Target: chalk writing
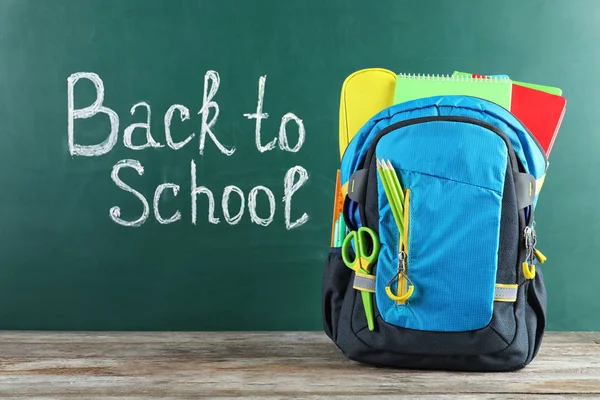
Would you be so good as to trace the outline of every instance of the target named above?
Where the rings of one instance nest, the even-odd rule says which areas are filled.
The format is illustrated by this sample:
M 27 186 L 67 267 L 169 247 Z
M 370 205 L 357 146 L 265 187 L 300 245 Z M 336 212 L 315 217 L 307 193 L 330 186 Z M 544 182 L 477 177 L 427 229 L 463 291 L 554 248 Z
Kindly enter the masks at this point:
M 249 113 L 243 115 L 250 119 L 256 119 L 255 126 L 255 143 L 257 148 L 261 153 L 267 151 L 272 150 L 275 146 L 278 138 L 275 138 L 270 142 L 263 146 L 261 143 L 261 123 L 262 119 L 267 119 L 269 115 L 267 113 L 263 113 L 263 106 L 265 86 L 266 76 L 261 76 L 259 80 L 258 99 L 256 112 L 251 114 Z
M 178 210 L 170 217 L 166 219 L 162 218 L 162 217 L 159 211 L 159 203 L 162 192 L 166 189 L 171 189 L 173 192 L 173 196 L 177 196 L 181 186 L 171 183 L 164 183 L 157 186 L 155 192 L 153 202 L 154 215 L 156 220 L 161 224 L 169 224 L 178 221 L 181 217 L 181 212 Z
M 139 175 L 143 175 L 144 169 L 139 161 L 130 159 L 126 159 L 120 161 L 115 164 L 112 170 L 111 177 L 112 179 L 119 188 L 127 192 L 134 194 L 143 204 L 143 213 L 137 220 L 131 221 L 125 221 L 120 218 L 121 212 L 120 207 L 116 206 L 112 207 L 109 211 L 111 219 L 117 223 L 124 226 L 135 227 L 139 227 L 147 220 L 149 213 L 149 204 L 143 195 L 122 181 L 119 177 L 119 172 L 121 168 L 127 167 L 135 169 Z
M 132 195 L 142 204 L 141 214 L 136 218 L 124 219 L 120 205 L 109 207 L 109 217 L 116 223 L 125 227 L 142 227 L 152 214 L 157 223 L 163 225 L 172 224 L 188 218 L 193 226 L 200 223 L 219 224 L 223 221 L 217 214 L 222 214 L 224 222 L 230 225 L 236 225 L 243 220 L 246 208 L 250 222 L 262 227 L 269 227 L 273 222 L 277 212 L 276 191 L 259 184 L 250 189 L 247 196 L 240 187 L 233 185 L 225 186 L 221 195 L 221 207 L 218 211 L 214 191 L 198 183 L 196 161 L 191 159 L 189 184 L 166 182 L 159 184 L 154 191 L 151 205 L 135 182 L 125 182 L 120 175 L 121 170 L 130 168 L 137 172 L 138 177 L 143 177 L 145 170 L 141 162 L 135 159 L 127 158 L 115 162 L 110 175 L 117 188 Z M 98 74 L 91 72 L 75 72 L 67 78 L 67 108 L 68 126 L 67 139 L 69 152 L 72 156 L 96 157 L 108 154 L 116 146 L 119 139 L 119 115 L 105 104 L 104 83 Z M 191 142 L 196 135 L 190 122 L 181 125 L 183 133 L 176 134 L 179 140 L 173 138 L 172 125 L 174 114 L 178 112 L 181 123 L 191 120 L 190 108 L 182 104 L 172 104 L 163 115 L 164 145 L 151 130 L 152 110 L 148 101 L 138 101 L 129 111 L 132 116 L 140 109 L 146 109 L 145 121 L 132 123 L 123 130 L 123 147 L 137 152 L 149 149 L 153 151 L 178 151 Z M 254 120 L 254 141 L 258 153 L 276 150 L 277 144 L 280 151 L 295 153 L 300 151 L 305 141 L 306 135 L 303 120 L 290 111 L 281 117 L 278 135 L 266 144 L 262 144 L 261 121 L 270 117 L 263 109 L 265 95 L 266 75 L 259 77 L 256 112 L 243 114 L 248 120 Z M 220 110 L 216 97 L 220 86 L 220 76 L 215 70 L 205 72 L 201 106 L 199 112 L 198 156 L 203 156 L 209 142 L 222 154 L 230 158 L 236 151 L 236 147 L 224 145 L 217 137 L 216 126 Z M 294 215 L 301 215 L 294 219 L 292 209 L 293 197 L 308 180 L 308 171 L 301 166 L 297 165 L 288 169 L 283 178 L 283 191 L 278 195 L 283 203 L 283 220 L 288 231 L 306 223 L 309 218 L 308 213 L 295 210 Z M 108 116 L 111 131 L 100 133 L 107 136 L 102 142 L 95 144 L 79 144 L 76 139 L 85 133 L 76 131 L 76 119 L 102 118 L 98 114 Z M 170 191 L 173 199 L 183 190 L 189 186 L 189 213 L 186 218 L 179 207 L 173 211 L 161 213 L 160 207 L 165 191 Z M 90 81 L 95 87 L 95 99 L 92 104 L 81 108 L 75 108 L 75 85 L 82 79 Z M 292 147 L 288 136 L 288 128 L 292 121 L 297 128 L 298 138 Z M 145 132 L 143 144 L 134 144 L 133 136 L 136 130 Z M 239 209 L 231 210 L 230 200 L 234 194 L 239 198 Z M 199 217 L 198 204 L 206 204 L 206 218 Z M 257 210 L 263 210 L 260 216 Z
M 196 164 L 192 159 L 191 164 L 191 194 L 192 224 L 196 225 L 197 215 L 197 202 L 196 198 L 198 194 L 206 194 L 208 201 L 208 222 L 212 224 L 217 224 L 221 221 L 214 216 L 215 207 L 215 203 L 213 193 L 207 188 L 203 186 L 197 187 L 196 178 Z
M 264 226 L 268 226 L 272 222 L 275 212 L 275 201 L 273 193 L 271 190 L 264 186 L 256 186 L 250 191 L 248 199 L 249 213 L 250 211 L 251 221 L 259 225 Z M 266 218 L 262 218 L 257 215 L 256 206 L 257 200 L 257 196 L 260 190 L 265 193 L 269 202 L 269 216 Z
M 226 222 L 231 225 L 235 225 L 240 221 L 242 217 L 244 212 L 245 202 L 245 196 L 242 190 L 238 186 L 230 185 L 224 188 L 222 199 L 222 206 L 223 212 Z M 236 193 L 239 197 L 241 202 L 239 211 L 235 216 L 231 217 L 229 207 L 229 200 L 231 193 Z
M 141 106 L 145 107 L 147 111 L 147 121 L 144 123 L 136 123 L 132 124 L 125 129 L 124 134 L 124 145 L 129 148 L 133 150 L 142 150 L 146 148 L 153 147 L 165 147 L 154 140 L 152 137 L 150 129 L 151 115 L 151 108 L 147 103 L 142 101 L 132 106 L 130 111 L 131 115 L 134 115 L 136 109 Z M 145 129 L 146 133 L 146 143 L 142 145 L 133 145 L 132 140 L 132 136 L 135 129 L 140 128 Z
M 290 152 L 298 152 L 301 148 L 304 142 L 305 138 L 305 131 L 304 126 L 302 120 L 292 113 L 288 113 L 283 116 L 281 121 L 279 133 L 279 143 L 281 149 Z M 289 121 L 293 121 L 297 124 L 298 128 L 298 140 L 295 146 L 292 148 L 289 147 L 286 128 Z
M 287 171 L 284 180 L 284 193 L 283 201 L 285 204 L 285 222 L 287 230 L 295 228 L 306 223 L 309 217 L 307 213 L 303 213 L 303 215 L 295 221 L 291 223 L 291 205 L 292 197 L 297 190 L 308 180 L 308 173 L 302 166 L 295 166 Z M 294 182 L 296 174 L 300 175 L 298 181 Z
M 168 146 L 174 150 L 178 150 L 183 147 L 192 140 L 196 133 L 192 133 L 182 142 L 175 142 L 172 137 L 171 132 L 171 123 L 173 114 L 177 109 L 180 113 L 180 118 L 182 122 L 190 119 L 190 114 L 188 108 L 182 105 L 176 104 L 170 106 L 165 114 L 164 119 L 164 125 L 166 141 Z
M 220 83 L 220 79 L 218 73 L 214 71 L 208 71 L 205 76 L 204 84 L 203 103 L 202 107 L 198 113 L 202 115 L 199 153 L 203 155 L 206 138 L 206 134 L 208 134 L 219 150 L 225 155 L 230 156 L 235 152 L 235 148 L 228 149 L 220 143 L 211 129 L 216 124 L 219 113 L 219 106 L 217 102 L 211 99 L 216 95 Z M 214 109 L 214 114 L 210 122 L 207 122 L 211 109 Z M 209 93 L 207 90 L 210 85 Z
M 104 87 L 103 82 L 97 74 L 86 72 L 73 73 L 67 80 L 68 84 L 68 142 L 71 155 L 88 156 L 96 156 L 106 154 L 113 148 L 117 141 L 118 135 L 119 119 L 117 113 L 113 110 L 103 106 L 104 96 Z M 102 143 L 95 145 L 82 145 L 74 143 L 74 120 L 91 118 L 99 113 L 103 113 L 108 115 L 110 121 L 111 129 L 109 136 Z M 96 99 L 93 104 L 82 109 L 74 109 L 74 86 L 82 78 L 88 79 L 94 84 L 96 91 Z

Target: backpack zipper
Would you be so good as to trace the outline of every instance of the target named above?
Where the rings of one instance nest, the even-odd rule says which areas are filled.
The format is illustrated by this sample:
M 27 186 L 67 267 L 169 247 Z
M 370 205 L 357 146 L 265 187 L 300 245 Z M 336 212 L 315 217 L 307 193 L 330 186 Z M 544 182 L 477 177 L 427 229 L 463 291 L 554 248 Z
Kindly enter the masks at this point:
M 507 148 L 511 170 L 517 172 L 521 169 L 524 171 L 524 167 L 520 159 L 517 157 L 511 142 L 507 135 L 500 129 L 495 126 L 483 121 L 469 117 L 457 116 L 430 116 L 426 117 L 422 117 L 401 121 L 393 124 L 380 131 L 371 143 L 360 164 L 362 168 L 367 168 L 371 165 L 375 152 L 376 146 L 383 136 L 401 128 L 409 126 L 423 123 L 440 121 L 443 122 L 455 122 L 468 123 L 482 127 L 495 133 L 503 140 Z M 366 225 L 366 215 L 364 205 L 358 204 L 360 218 Z M 525 221 L 524 211 L 520 210 L 523 216 L 523 227 L 529 223 Z M 533 221 L 533 207 L 531 207 L 530 214 L 530 221 Z
M 403 230 L 400 234 L 398 257 L 398 271 L 386 285 L 386 294 L 398 304 L 402 305 L 406 304 L 406 302 L 412 295 L 414 290 L 414 286 L 408 275 L 408 239 L 410 220 L 410 190 L 406 188 L 404 196 L 405 200 L 404 207 Z M 398 280 L 397 295 L 392 292 L 391 287 L 392 283 L 397 279 Z
M 522 264 L 522 268 L 523 276 L 527 279 L 531 279 L 535 278 L 536 273 L 534 261 L 535 257 L 541 265 L 546 261 L 546 257 L 536 247 L 537 242 L 537 238 L 535 228 L 535 221 L 531 225 L 527 225 L 524 230 L 525 250 L 525 260 Z
M 545 170 L 548 165 L 548 158 L 543 148 L 538 140 L 531 132 L 527 126 L 515 115 L 509 110 L 503 106 L 495 102 L 483 98 L 472 96 L 468 96 L 476 99 L 485 101 L 496 105 L 506 111 L 517 120 L 524 130 L 537 146 L 540 152 L 543 156 L 545 163 Z
M 545 170 L 548 165 L 548 158 L 543 148 L 538 140 L 531 132 L 527 126 L 516 116 L 503 106 L 497 103 L 480 97 L 472 96 L 467 96 L 470 97 L 487 102 L 497 106 L 508 112 L 517 121 L 532 140 L 544 158 L 545 164 Z M 432 116 L 428 117 L 424 117 L 405 120 L 389 126 L 380 132 L 377 136 L 382 135 L 385 131 L 389 131 L 397 129 L 401 127 L 411 125 L 415 123 L 427 122 L 429 121 L 418 121 L 421 120 L 425 120 L 429 119 L 430 121 L 441 120 L 440 118 L 445 118 L 442 116 Z M 496 128 L 491 130 L 498 133 L 495 129 L 502 133 L 501 137 L 506 140 L 508 139 L 504 133 L 492 125 L 473 118 L 463 117 L 458 117 L 446 116 L 449 118 L 464 118 L 468 120 L 477 121 Z M 342 154 L 341 159 L 345 157 L 346 150 L 348 146 L 347 145 Z M 511 143 L 510 149 L 515 153 Z M 373 140 L 378 142 L 378 137 Z M 395 128 L 392 128 L 397 125 L 400 125 Z M 407 123 L 412 121 L 415 121 L 412 123 Z M 400 124 L 406 123 L 404 126 Z
M 398 129 L 409 126 L 424 123 L 437 121 L 470 123 L 487 129 L 495 133 L 503 139 L 508 150 L 509 154 L 510 169 L 514 171 L 515 164 L 524 169 L 522 164 L 516 156 L 510 140 L 504 132 L 495 126 L 480 120 L 472 118 L 459 116 L 428 116 L 405 120 L 392 124 L 380 131 L 371 143 L 360 164 L 363 169 L 371 165 L 377 144 L 382 137 Z M 360 220 L 366 223 L 366 215 L 364 205 L 358 204 Z
M 373 140 L 363 159 L 362 168 L 365 168 L 371 164 L 375 151 L 376 146 L 381 138 L 391 132 L 404 127 L 430 122 L 457 122 L 468 123 L 482 127 L 495 133 L 503 139 L 508 150 L 509 154 L 509 160 L 512 167 L 517 164 L 517 158 L 509 138 L 507 136 L 504 132 L 495 126 L 483 121 L 474 118 L 459 116 L 430 116 L 426 117 L 422 117 L 401 121 L 393 124 L 380 131 Z
M 404 254 L 404 261 L 400 272 L 398 284 L 398 291 L 402 297 L 406 296 L 406 299 L 401 299 L 398 303 L 403 305 L 413 292 L 411 291 L 407 296 L 407 288 L 406 286 L 408 278 L 408 237 L 410 225 L 410 190 L 406 188 L 405 193 L 404 216 L 404 223 L 403 230 L 400 242 L 400 246 L 401 250 Z

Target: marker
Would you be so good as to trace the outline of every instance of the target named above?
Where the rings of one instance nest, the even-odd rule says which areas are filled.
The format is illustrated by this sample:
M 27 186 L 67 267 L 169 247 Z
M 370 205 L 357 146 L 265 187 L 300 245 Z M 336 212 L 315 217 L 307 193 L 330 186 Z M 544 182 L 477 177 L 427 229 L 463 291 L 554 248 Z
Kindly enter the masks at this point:
M 346 226 L 344 218 L 343 213 L 340 213 L 339 218 L 340 233 L 339 236 L 339 246 L 341 246 L 342 245 L 346 235 Z

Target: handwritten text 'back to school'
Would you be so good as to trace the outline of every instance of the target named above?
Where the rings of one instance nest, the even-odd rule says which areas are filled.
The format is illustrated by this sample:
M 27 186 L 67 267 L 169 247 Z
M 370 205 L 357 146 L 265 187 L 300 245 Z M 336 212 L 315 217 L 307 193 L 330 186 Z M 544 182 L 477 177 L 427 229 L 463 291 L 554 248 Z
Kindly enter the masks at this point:
M 104 105 L 104 84 L 99 75 L 91 72 L 77 72 L 68 77 L 68 141 L 69 151 L 72 156 L 94 157 L 106 154 L 111 151 L 118 141 L 119 129 L 119 116 L 115 111 Z M 121 210 L 119 206 L 111 207 L 108 214 L 113 221 L 123 226 L 138 227 L 145 223 L 152 212 L 156 220 L 161 224 L 171 224 L 183 218 L 179 209 L 171 215 L 162 215 L 160 208 L 160 202 L 163 192 L 169 190 L 176 197 L 182 188 L 177 184 L 168 182 L 160 184 L 155 189 L 151 206 L 144 195 L 122 180 L 119 175 L 120 170 L 126 168 L 134 169 L 140 176 L 144 174 L 144 166 L 136 159 L 122 159 L 113 166 L 111 177 L 117 187 L 137 198 L 143 204 L 143 211 L 137 219 L 127 220 L 121 218 Z M 273 220 L 276 210 L 276 204 L 274 192 L 265 186 L 254 186 L 247 195 L 237 186 L 229 185 L 224 188 L 221 198 L 222 217 L 229 225 L 235 225 L 242 219 L 247 207 L 251 221 L 257 225 L 268 226 Z M 261 152 L 272 150 L 278 146 L 280 151 L 299 152 L 305 140 L 305 130 L 302 120 L 290 112 L 282 116 L 278 136 L 265 144 L 261 141 L 261 120 L 268 118 L 268 114 L 263 112 L 263 104 L 266 76 L 262 76 L 259 80 L 256 112 L 243 115 L 247 118 L 255 120 L 255 132 L 256 148 Z M 199 112 L 201 119 L 199 134 L 199 152 L 202 156 L 208 138 L 225 156 L 231 156 L 237 149 L 221 144 L 213 130 L 219 114 L 219 105 L 214 99 L 220 84 L 219 74 L 215 71 L 207 71 L 204 78 L 203 101 Z M 292 209 L 292 197 L 308 179 L 308 172 L 301 166 L 294 166 L 287 171 L 284 177 L 284 187 L 282 201 L 284 205 L 285 225 L 287 229 L 293 229 L 305 224 L 309 217 L 307 213 L 302 213 Z M 166 147 L 152 136 L 150 128 L 151 107 L 145 102 L 140 102 L 132 106 L 130 111 L 132 115 L 140 108 L 145 108 L 147 115 L 146 121 L 129 125 L 123 132 L 123 146 L 133 150 L 142 150 L 148 148 Z M 75 120 L 93 118 L 108 118 L 110 122 L 110 130 L 102 143 L 91 145 L 83 145 L 76 142 Z M 208 222 L 214 224 L 221 223 L 221 218 L 215 215 L 215 196 L 211 190 L 204 186 L 198 186 L 196 180 L 196 163 L 191 159 L 190 168 L 191 178 L 190 193 L 192 225 L 197 223 L 197 198 L 200 194 L 208 197 Z M 173 150 L 181 149 L 193 139 L 196 133 L 192 133 L 182 141 L 175 141 L 171 134 L 171 124 L 176 112 L 182 122 L 190 119 L 190 111 L 186 106 L 179 104 L 172 104 L 164 115 L 164 136 L 166 145 Z M 96 88 L 96 99 L 90 106 L 75 109 L 74 88 L 77 82 L 82 79 L 90 80 Z M 268 202 L 269 210 L 267 215 L 258 215 L 256 208 L 258 200 Z M 294 146 L 290 145 L 287 133 L 288 125 L 295 126 L 293 130 L 299 136 Z M 145 142 L 141 144 L 133 144 L 132 135 L 137 130 L 138 134 L 145 132 Z M 238 196 L 241 201 L 239 209 L 230 210 L 229 199 L 233 196 Z M 292 213 L 300 216 L 293 219 Z

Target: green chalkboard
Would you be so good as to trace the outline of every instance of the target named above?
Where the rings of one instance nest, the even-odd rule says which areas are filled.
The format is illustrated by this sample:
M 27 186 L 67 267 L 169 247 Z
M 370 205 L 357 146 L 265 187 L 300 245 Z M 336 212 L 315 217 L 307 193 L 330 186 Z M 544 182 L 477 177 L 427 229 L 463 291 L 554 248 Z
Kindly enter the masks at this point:
M 0 0 L 0 329 L 199 330 L 321 329 L 320 277 L 329 242 L 333 190 L 338 158 L 337 140 L 339 95 L 344 77 L 361 68 L 380 67 L 407 73 L 450 73 L 455 70 L 507 74 L 515 79 L 561 87 L 570 103 L 550 160 L 551 165 L 537 211 L 539 248 L 550 258 L 544 268 L 549 294 L 549 328 L 556 330 L 600 330 L 596 283 L 600 278 L 595 256 L 600 250 L 597 176 L 599 140 L 593 120 L 600 103 L 597 67 L 600 57 L 597 1 L 378 1 L 283 1 L 67 0 L 59 2 L 32 0 Z

